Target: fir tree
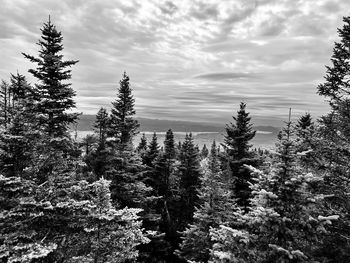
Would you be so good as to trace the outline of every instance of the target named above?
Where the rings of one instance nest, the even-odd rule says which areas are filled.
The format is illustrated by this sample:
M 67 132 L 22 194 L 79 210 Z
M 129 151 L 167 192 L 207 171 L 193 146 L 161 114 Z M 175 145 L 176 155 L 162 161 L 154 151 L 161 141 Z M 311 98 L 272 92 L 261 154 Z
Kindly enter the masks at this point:
M 107 150 L 103 171 L 106 179 L 111 180 L 111 196 L 114 203 L 121 207 L 129 207 L 140 208 L 144 210 L 140 215 L 143 221 L 143 227 L 157 234 L 154 236 L 149 236 L 151 240 L 150 244 L 145 247 L 140 247 L 142 261 L 147 261 L 152 258 L 153 249 L 151 249 L 157 241 L 158 227 L 159 216 L 156 212 L 154 207 L 158 199 L 150 183 L 149 173 L 146 170 L 140 157 L 134 149 L 132 144 L 132 140 L 136 133 L 139 126 L 138 122 L 134 118 L 135 113 L 134 106 L 135 101 L 132 94 L 132 91 L 129 85 L 129 77 L 124 73 L 118 91 L 117 98 L 112 104 L 112 109 L 107 133 L 108 137 Z
M 350 202 L 348 194 L 350 186 L 349 182 L 350 168 L 349 158 L 350 154 L 350 89 L 349 85 L 350 67 L 350 16 L 342 18 L 344 23 L 343 27 L 338 29 L 338 34 L 341 40 L 335 43 L 331 60 L 331 65 L 326 67 L 326 74 L 324 83 L 318 85 L 318 94 L 324 96 L 329 102 L 331 110 L 328 114 L 322 116 L 317 134 L 319 138 L 316 138 L 316 149 L 315 153 L 317 164 L 318 172 L 325 173 L 325 183 L 324 194 L 334 196 L 328 199 L 327 206 L 335 210 L 340 215 L 340 219 L 332 227 L 332 234 L 327 236 L 322 253 L 336 262 L 346 262 L 350 256 L 350 252 L 348 248 L 348 242 L 350 239 L 350 216 L 348 212 L 350 207 Z
M 308 172 L 312 166 L 315 166 L 315 161 L 316 156 L 314 155 L 315 145 L 315 140 L 314 136 L 316 135 L 316 129 L 314 123 L 310 114 L 306 113 L 299 118 L 295 127 L 297 139 L 297 151 L 299 152 L 301 164 Z
M 199 200 L 197 190 L 199 189 L 201 172 L 199 161 L 199 152 L 195 148 L 193 141 L 192 133 L 186 135 L 185 140 L 182 145 L 182 151 L 180 152 L 179 177 L 180 182 L 179 183 L 180 198 L 179 205 L 180 210 L 178 215 L 180 224 L 178 230 L 183 231 L 188 224 L 192 223 L 195 207 L 199 204 Z
M 176 167 L 174 137 L 172 131 L 169 129 L 166 134 L 164 142 L 164 151 L 160 151 L 152 163 L 154 168 L 153 170 L 152 177 L 153 187 L 157 194 L 157 195 L 161 197 L 158 202 L 157 211 L 161 214 L 160 231 L 165 233 L 165 239 L 171 246 L 163 244 L 164 248 L 163 254 L 166 262 L 177 262 L 177 257 L 174 257 L 173 252 L 179 243 L 178 224 L 178 209 L 177 204 L 178 198 L 177 194 L 178 188 L 178 180 L 175 174 Z M 152 149 L 150 145 L 149 150 Z
M 207 157 L 208 157 L 209 153 L 209 151 L 207 147 L 206 148 L 206 144 L 204 144 L 202 149 L 201 152 L 201 158 L 203 159 Z
M 24 53 L 22 54 L 31 62 L 37 64 L 37 68 L 28 70 L 39 82 L 36 86 L 38 90 L 38 99 L 37 106 L 35 110 L 39 123 L 43 128 L 46 134 L 50 137 L 58 137 L 67 136 L 68 126 L 77 120 L 78 113 L 70 113 L 66 111 L 75 108 L 75 102 L 72 98 L 76 95 L 69 83 L 65 83 L 71 78 L 71 72 L 70 67 L 78 62 L 73 60 L 63 60 L 63 56 L 61 53 L 63 50 L 62 37 L 61 32 L 59 32 L 50 20 L 43 25 L 41 38 L 38 43 L 40 49 L 38 58 Z
M 135 260 L 138 256 L 137 246 L 149 242 L 142 232 L 141 223 L 137 214 L 142 211 L 139 209 L 132 209 L 126 208 L 119 210 L 115 209 L 112 204 L 109 188 L 110 181 L 101 179 L 88 185 L 81 182 L 76 190 L 80 191 L 83 197 L 86 192 L 89 194 L 90 204 L 88 216 L 85 218 L 84 231 L 89 242 L 86 243 L 86 250 L 90 252 L 83 256 L 79 256 L 74 258 L 73 262 L 81 262 L 90 260 L 94 262 L 127 262 L 131 260 Z
M 136 149 L 139 153 L 144 152 L 147 150 L 147 139 L 145 133 L 143 133 L 141 138 L 139 144 Z
M 11 103 L 8 104 L 7 121 L 6 127 L 0 135 L 0 163 L 3 167 L 3 171 L 6 176 L 24 176 L 23 171 L 30 166 L 33 161 L 33 149 L 40 133 L 36 132 L 36 124 L 35 115 L 33 112 L 35 105 L 32 87 L 27 82 L 24 76 L 17 73 L 17 75 L 11 75 L 11 82 L 10 89 L 12 94 L 11 97 Z
M 267 174 L 249 166 L 254 176 L 254 183 L 252 187 L 252 193 L 251 206 L 248 213 L 242 214 L 239 218 L 243 224 L 244 228 L 227 228 L 223 227 L 212 231 L 212 237 L 216 243 L 213 246 L 212 257 L 213 261 L 225 258 L 227 260 L 234 262 L 324 262 L 317 250 L 320 246 L 321 237 L 328 232 L 327 226 L 338 220 L 339 215 L 329 214 L 324 214 L 319 205 L 324 198 L 324 194 L 318 194 L 314 191 L 318 185 L 322 184 L 322 177 L 316 176 L 310 173 L 303 173 L 297 165 L 297 158 L 296 145 L 293 139 L 293 130 L 289 121 L 281 133 L 277 146 L 277 153 L 271 169 Z
M 95 131 L 98 135 L 99 141 L 99 148 L 104 150 L 105 146 L 107 134 L 107 132 L 109 121 L 109 119 L 107 111 L 105 108 L 101 107 L 96 116 L 96 118 L 93 128 L 94 126 Z
M 227 224 L 234 219 L 234 213 L 237 208 L 234 202 L 231 198 L 231 194 L 222 175 L 215 140 L 212 145 L 209 157 L 203 168 L 204 172 L 201 177 L 201 185 L 198 190 L 200 203 L 201 204 L 194 214 L 194 221 L 183 233 L 183 240 L 180 248 L 179 255 L 188 261 L 195 262 L 208 262 L 213 243 L 210 238 L 209 232 L 210 228 L 215 228 L 223 224 Z
M 87 134 L 82 140 L 80 144 L 80 146 L 84 148 L 84 155 L 87 156 L 96 148 L 96 145 L 98 141 L 98 138 L 95 136 L 91 134 Z
M 245 109 L 246 105 L 243 101 L 240 105 L 240 109 L 237 114 L 237 117 L 233 116 L 235 123 L 226 124 L 226 133 L 223 146 L 225 151 L 225 157 L 228 168 L 228 171 L 233 185 L 232 189 L 239 205 L 246 209 L 249 205 L 250 191 L 249 185 L 251 177 L 250 172 L 243 164 L 257 166 L 258 160 L 254 152 L 250 150 L 251 146 L 250 142 L 254 137 L 256 132 L 252 128 L 251 119 Z
M 116 210 L 111 204 L 107 181 L 102 179 L 89 185 L 86 181 L 75 181 L 70 171 L 63 171 L 67 169 L 64 159 L 60 159 L 57 165 L 57 172 L 46 185 L 38 185 L 32 180 L 27 180 L 16 177 L 10 177 L 6 178 L 0 175 L 0 200 L 1 204 L 0 231 L 0 258 L 6 262 L 32 262 L 36 260 L 43 262 L 94 262 L 125 262 L 136 258 L 138 254 L 137 245 L 148 242 L 141 229 L 141 223 L 138 219 L 137 213 L 141 211 L 137 209 L 128 209 Z
M 143 159 L 144 164 L 148 166 L 149 167 L 154 168 L 154 162 L 160 153 L 159 147 L 157 139 L 157 135 L 154 131 L 151 141 L 147 147 L 146 153 L 144 154 Z
M 0 107 L 1 111 L 0 115 L 1 121 L 0 123 L 1 127 L 6 129 L 9 120 L 10 102 L 10 86 L 6 81 L 2 80 L 0 87 Z
M 168 159 L 172 159 L 175 158 L 175 144 L 174 137 L 173 133 L 171 129 L 169 129 L 166 133 L 164 144 L 164 150 L 165 154 Z
M 116 142 L 119 145 L 124 149 L 127 145 L 132 143 L 132 139 L 137 132 L 139 125 L 138 121 L 132 117 L 136 114 L 134 107 L 135 101 L 132 94 L 132 90 L 129 83 L 129 77 L 125 71 L 120 82 L 120 86 L 118 90 L 117 99 L 112 104 L 112 109 L 110 119 L 109 136 L 113 138 Z
M 89 168 L 89 169 L 93 171 L 97 178 L 101 178 L 102 176 L 106 176 L 106 172 L 109 168 L 111 159 L 113 155 L 110 150 L 106 148 L 107 137 L 107 133 L 109 128 L 109 117 L 106 109 L 101 107 L 96 116 L 95 122 L 93 127 L 95 133 L 98 138 L 98 147 L 89 154 L 85 156 L 84 160 Z

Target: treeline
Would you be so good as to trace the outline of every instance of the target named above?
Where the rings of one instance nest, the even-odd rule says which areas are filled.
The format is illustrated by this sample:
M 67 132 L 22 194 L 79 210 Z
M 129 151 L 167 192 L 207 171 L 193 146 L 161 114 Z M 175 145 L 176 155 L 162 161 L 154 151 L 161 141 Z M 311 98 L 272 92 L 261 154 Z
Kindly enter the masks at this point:
M 294 124 L 289 119 L 278 136 L 275 151 L 252 150 L 251 141 L 255 135 L 245 102 L 241 104 L 231 123 L 226 125 L 224 143 L 213 142 L 210 148 L 204 147 L 200 151 L 189 132 L 183 142 L 175 142 L 173 132 L 169 129 L 161 147 L 155 132 L 149 143 L 143 135 L 138 146 L 134 148 L 132 141 L 140 126 L 135 119 L 135 104 L 128 74 L 123 73 L 110 111 L 101 107 L 97 114 L 94 128 L 95 134 L 87 136 L 81 143 L 71 137 L 69 128 L 79 116 L 71 111 L 75 106 L 75 93 L 69 83 L 71 68 L 77 61 L 65 61 L 61 53 L 63 49 L 62 36 L 50 20 L 43 25 L 38 56 L 22 55 L 36 66 L 28 71 L 38 80 L 34 85 L 29 84 L 23 74 L 12 74 L 9 82 L 2 81 L 0 97 L 1 116 L 0 157 L 0 262 L 292 262 L 350 262 L 350 197 L 350 96 L 349 82 L 350 68 L 350 17 L 344 17 L 344 28 L 338 30 L 342 41 L 335 44 L 332 58 L 323 83 L 318 86 L 318 93 L 328 99 L 331 108 L 330 113 L 315 121 L 307 112 Z

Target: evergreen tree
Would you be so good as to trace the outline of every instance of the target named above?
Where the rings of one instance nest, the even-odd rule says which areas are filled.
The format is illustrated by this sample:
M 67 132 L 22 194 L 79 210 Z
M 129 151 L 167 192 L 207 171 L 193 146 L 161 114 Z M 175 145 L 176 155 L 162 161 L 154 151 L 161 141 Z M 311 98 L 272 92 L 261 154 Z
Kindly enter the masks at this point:
M 99 148 L 104 150 L 105 146 L 107 134 L 107 132 L 109 121 L 109 119 L 107 111 L 105 108 L 101 107 L 96 116 L 96 119 L 93 127 L 94 127 L 95 132 L 98 134 L 99 142 Z
M 243 165 L 251 165 L 255 166 L 259 163 L 255 153 L 249 149 L 253 146 L 249 143 L 254 137 L 256 132 L 252 128 L 251 119 L 245 109 L 246 105 L 243 101 L 240 105 L 240 109 L 237 114 L 237 117 L 233 116 L 235 123 L 226 124 L 226 133 L 223 146 L 225 151 L 225 157 L 228 168 L 229 177 L 232 179 L 233 189 L 232 189 L 239 205 L 245 209 L 249 206 L 250 190 L 249 185 L 251 178 L 250 171 Z
M 112 104 L 112 109 L 110 119 L 109 136 L 113 138 L 118 145 L 124 149 L 127 145 L 132 144 L 132 139 L 137 132 L 139 125 L 138 121 L 132 117 L 136 114 L 134 107 L 135 101 L 132 94 L 132 90 L 129 83 L 129 77 L 125 71 L 120 82 L 120 86 L 118 90 L 117 99 Z
M 0 87 L 0 110 L 1 108 L 0 117 L 0 123 L 1 127 L 6 129 L 9 120 L 10 102 L 10 86 L 6 81 L 2 80 Z
M 153 170 L 152 177 L 153 187 L 157 194 L 157 195 L 161 197 L 158 201 L 157 210 L 161 215 L 160 227 L 160 231 L 165 233 L 165 239 L 166 243 L 163 244 L 163 249 L 162 253 L 166 262 L 177 262 L 178 258 L 173 255 L 173 251 L 177 246 L 179 242 L 178 225 L 177 216 L 178 218 L 178 209 L 177 205 L 178 197 L 176 193 L 178 192 L 178 180 L 175 174 L 176 167 L 175 162 L 175 148 L 173 132 L 169 129 L 166 134 L 164 142 L 164 151 L 160 151 L 152 163 L 154 168 Z M 156 147 L 149 145 L 149 150 Z
M 79 61 L 69 60 L 65 61 L 62 54 L 63 48 L 61 31 L 60 33 L 50 20 L 43 25 L 41 38 L 38 43 L 40 49 L 38 58 L 24 53 L 22 54 L 31 62 L 37 64 L 37 68 L 28 70 L 39 82 L 36 86 L 38 90 L 38 98 L 37 106 L 35 110 L 38 120 L 44 131 L 50 137 L 58 137 L 67 136 L 68 128 L 77 118 L 78 114 L 66 112 L 76 107 L 73 98 L 75 94 L 69 83 L 65 83 L 71 78 L 71 72 L 70 67 Z
M 212 145 L 209 157 L 203 168 L 204 172 L 201 178 L 201 185 L 198 192 L 201 205 L 194 214 L 194 221 L 183 233 L 183 240 L 180 248 L 179 255 L 188 261 L 195 262 L 208 262 L 213 243 L 210 238 L 209 233 L 210 228 L 220 227 L 219 225 L 230 223 L 234 218 L 234 214 L 237 208 L 234 202 L 231 198 L 231 194 L 222 175 L 215 140 Z
M 323 215 L 319 205 L 324 200 L 324 195 L 315 193 L 316 187 L 322 183 L 322 177 L 316 176 L 310 173 L 303 173 L 297 165 L 297 159 L 296 144 L 292 137 L 294 132 L 289 121 L 281 133 L 277 145 L 277 153 L 271 169 L 267 174 L 252 167 L 248 168 L 254 172 L 254 183 L 252 187 L 252 193 L 251 206 L 248 213 L 242 214 L 239 219 L 243 222 L 244 228 L 222 227 L 218 229 L 213 229 L 211 234 L 214 241 L 212 256 L 213 263 L 225 259 L 233 262 L 323 262 L 324 258 L 319 255 L 320 240 L 328 231 L 327 226 L 338 220 L 339 216 L 332 214 Z
M 91 171 L 93 171 L 97 178 L 101 178 L 102 176 L 106 176 L 106 171 L 109 169 L 113 154 L 111 152 L 106 146 L 107 138 L 107 132 L 109 128 L 109 117 L 106 109 L 101 107 L 96 116 L 95 122 L 93 126 L 95 134 L 98 138 L 98 147 L 91 152 L 85 156 L 84 160 Z
M 151 232 L 157 234 L 148 236 L 151 240 L 150 244 L 140 247 L 140 260 L 148 262 L 154 256 L 154 246 L 157 241 L 159 216 L 155 210 L 155 205 L 158 199 L 150 183 L 152 181 L 149 177 L 149 173 L 145 168 L 140 157 L 134 149 L 132 144 L 132 140 L 136 133 L 139 126 L 138 122 L 134 118 L 135 113 L 134 106 L 134 100 L 131 89 L 129 85 L 129 77 L 124 73 L 118 91 L 117 98 L 112 104 L 112 109 L 107 132 L 108 138 L 106 157 L 103 158 L 101 167 L 106 179 L 111 180 L 111 196 L 114 203 L 121 207 L 130 207 L 144 209 L 140 215 L 143 221 L 143 227 Z
M 33 149 L 39 136 L 39 133 L 35 131 L 36 125 L 35 114 L 32 112 L 35 105 L 33 94 L 34 92 L 31 86 L 27 82 L 24 76 L 17 73 L 17 75 L 11 75 L 11 84 L 8 90 L 11 90 L 11 103 L 8 104 L 7 109 L 6 124 L 3 131 L 0 135 L 0 164 L 3 168 L 3 171 L 6 176 L 23 176 L 24 170 L 30 166 L 34 162 L 33 157 Z
M 96 148 L 96 145 L 98 141 L 98 138 L 95 136 L 91 134 L 87 134 L 82 140 L 80 144 L 80 146 L 84 148 L 84 155 L 87 156 Z
M 157 140 L 157 135 L 154 131 L 151 141 L 147 147 L 147 150 L 143 157 L 143 163 L 149 167 L 154 168 L 154 162 L 160 153 L 159 146 Z
M 325 173 L 325 183 L 324 194 L 332 196 L 327 201 L 327 206 L 332 208 L 336 213 L 340 215 L 340 219 L 332 226 L 332 233 L 327 236 L 322 253 L 336 262 L 346 262 L 350 256 L 350 251 L 348 248 L 348 243 L 350 239 L 350 215 L 348 212 L 350 208 L 349 190 L 350 186 L 350 164 L 349 160 L 350 152 L 350 89 L 348 80 L 350 75 L 350 16 L 342 18 L 344 23 L 343 27 L 338 29 L 338 34 L 341 40 L 335 43 L 331 60 L 331 65 L 326 67 L 326 74 L 324 83 L 318 85 L 318 94 L 324 96 L 329 102 L 331 109 L 329 113 L 323 116 L 320 121 L 320 126 L 317 132 L 318 137 L 315 142 L 317 147 L 315 153 L 317 164 L 318 172 Z
M 192 133 L 186 135 L 185 139 L 182 145 L 182 151 L 180 152 L 179 177 L 179 189 L 180 193 L 179 208 L 180 210 L 178 215 L 179 225 L 179 230 L 183 231 L 187 225 L 192 223 L 195 207 L 199 204 L 198 191 L 200 185 L 200 181 L 201 171 L 199 161 L 199 152 L 195 148 L 193 141 Z
M 139 144 L 136 149 L 139 153 L 144 152 L 147 150 L 147 139 L 145 133 L 143 133 L 141 138 Z
M 0 258 L 6 262 L 65 262 L 126 262 L 137 257 L 138 253 L 136 246 L 142 243 L 148 242 L 141 230 L 141 224 L 138 220 L 138 209 L 127 209 L 117 210 L 112 207 L 108 187 L 108 182 L 102 179 L 89 185 L 86 181 L 78 181 L 74 180 L 71 172 L 66 171 L 64 158 L 58 161 L 54 176 L 44 185 L 37 185 L 34 180 L 15 177 L 4 177 L 0 175 L 0 200 L 1 206 L 0 227 Z
M 164 144 L 164 150 L 165 154 L 168 159 L 172 159 L 175 158 L 175 144 L 174 137 L 173 133 L 171 129 L 169 129 L 166 133 Z
M 203 159 L 207 157 L 208 157 L 209 153 L 209 151 L 207 147 L 206 148 L 206 144 L 204 144 L 202 149 L 201 152 L 201 158 Z
M 137 246 L 149 242 L 142 232 L 141 225 L 138 214 L 142 210 L 125 208 L 117 211 L 112 205 L 109 187 L 110 182 L 103 178 L 88 185 L 81 182 L 77 188 L 82 196 L 87 192 L 90 196 L 86 196 L 90 201 L 90 207 L 88 215 L 85 219 L 84 228 L 88 242 L 86 242 L 86 250 L 90 252 L 82 256 L 74 257 L 73 262 L 127 262 L 135 260 L 138 256 Z
M 308 172 L 312 166 L 315 166 L 315 160 L 316 156 L 314 155 L 315 145 L 315 140 L 314 136 L 316 135 L 316 129 L 314 123 L 310 114 L 306 113 L 299 118 L 295 127 L 297 139 L 297 145 L 296 147 L 301 157 L 300 159 L 300 163 Z

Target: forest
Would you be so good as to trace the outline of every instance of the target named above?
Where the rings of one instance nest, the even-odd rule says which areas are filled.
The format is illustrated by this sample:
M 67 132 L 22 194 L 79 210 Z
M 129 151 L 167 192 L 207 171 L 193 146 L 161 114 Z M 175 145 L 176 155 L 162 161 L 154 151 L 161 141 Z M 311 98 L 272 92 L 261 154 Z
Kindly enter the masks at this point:
M 235 108 L 231 123 L 226 124 L 224 142 L 212 142 L 211 147 L 198 148 L 189 132 L 183 142 L 176 142 L 170 126 L 163 143 L 159 141 L 155 132 L 150 142 L 143 136 L 137 146 L 132 141 L 140 126 L 135 118 L 135 100 L 128 75 L 125 71 L 116 87 L 116 96 L 111 103 L 111 110 L 101 107 L 96 114 L 94 133 L 79 141 L 71 135 L 71 128 L 80 116 L 75 111 L 75 92 L 70 83 L 72 68 L 79 61 L 63 59 L 63 35 L 50 20 L 42 25 L 37 56 L 21 53 L 34 66 L 28 71 L 37 81 L 30 85 L 25 75 L 18 73 L 12 74 L 10 79 L 1 81 L 0 99 L 0 262 L 236 262 L 279 262 L 283 263 L 310 262 L 350 262 L 350 32 L 350 17 L 343 17 L 344 26 L 338 30 L 340 41 L 334 44 L 330 65 L 326 67 L 324 81 L 314 90 L 329 103 L 329 113 L 317 119 L 307 112 L 296 121 L 287 120 L 277 137 L 274 150 L 254 150 L 251 141 L 255 135 L 247 105 L 243 102 Z

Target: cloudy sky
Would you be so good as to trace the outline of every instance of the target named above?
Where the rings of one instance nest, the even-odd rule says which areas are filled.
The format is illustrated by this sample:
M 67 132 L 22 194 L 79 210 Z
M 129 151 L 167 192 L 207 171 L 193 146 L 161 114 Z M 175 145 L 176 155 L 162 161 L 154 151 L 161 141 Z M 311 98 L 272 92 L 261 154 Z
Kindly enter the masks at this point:
M 95 114 L 101 106 L 108 107 L 115 96 L 119 81 L 124 70 L 128 73 L 135 96 L 137 115 L 142 117 L 178 120 L 207 121 L 219 123 L 229 121 L 237 109 L 240 101 L 245 101 L 257 124 L 268 124 L 286 117 L 291 106 L 295 117 L 307 111 L 317 116 L 326 112 L 328 107 L 323 98 L 316 95 L 316 87 L 323 79 L 325 67 L 329 63 L 334 41 L 339 41 L 336 29 L 342 26 L 342 17 L 348 15 L 350 1 L 338 0 L 192 0 L 165 1 L 155 0 L 95 1 L 87 0 L 0 0 L 0 47 L 1 51 L 0 78 L 8 81 L 10 73 L 19 72 L 26 75 L 31 82 L 35 82 L 26 71 L 33 66 L 22 57 L 21 52 L 36 55 L 38 50 L 37 42 L 42 24 L 51 14 L 51 19 L 64 36 L 65 59 L 76 59 L 80 62 L 73 67 L 73 87 L 77 92 L 77 109 L 87 114 Z

